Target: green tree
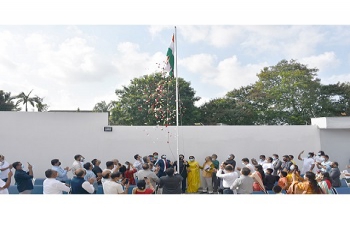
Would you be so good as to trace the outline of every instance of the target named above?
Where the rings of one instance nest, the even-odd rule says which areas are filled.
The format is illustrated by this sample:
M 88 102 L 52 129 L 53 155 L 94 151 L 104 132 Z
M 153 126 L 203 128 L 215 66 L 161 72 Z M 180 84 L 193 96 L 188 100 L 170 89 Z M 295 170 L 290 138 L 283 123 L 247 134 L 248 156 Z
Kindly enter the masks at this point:
M 339 83 L 335 84 L 322 85 L 321 90 L 322 95 L 321 99 L 322 103 L 322 116 L 341 116 L 350 115 L 350 84 L 349 82 L 343 83 L 337 82 Z
M 16 98 L 15 96 L 11 96 L 11 92 L 5 92 L 2 90 L 0 90 L 0 111 L 18 111 L 22 109 L 18 107 L 19 106 L 12 101 Z
M 94 108 L 93 109 L 94 112 L 108 112 L 115 106 L 115 102 L 113 102 L 113 101 L 107 104 L 105 101 L 101 101 L 101 102 L 95 104 Z
M 35 106 L 38 110 L 38 112 L 45 112 L 47 111 L 49 107 L 48 105 L 43 103 L 43 98 L 38 97 L 40 96 L 35 96 L 34 98 Z
M 256 90 L 254 85 L 247 85 L 249 86 L 242 87 L 238 89 L 235 89 L 227 93 L 223 98 L 219 98 L 211 100 L 200 107 L 201 115 L 201 122 L 206 125 L 213 125 L 219 123 L 223 123 L 229 125 L 253 125 L 257 124 L 257 120 L 259 108 L 259 100 L 257 97 Z
M 166 77 L 159 73 L 156 73 L 138 78 L 134 78 L 128 86 L 116 90 L 116 94 L 119 100 L 115 102 L 113 109 L 111 111 L 111 123 L 119 125 L 176 125 L 176 106 L 175 97 L 176 99 L 175 88 L 176 82 L 175 78 Z M 195 93 L 194 89 L 190 87 L 190 83 L 181 78 L 178 78 L 179 92 L 179 115 L 180 125 L 191 125 L 198 121 L 199 115 L 199 110 L 193 104 L 201 98 L 195 97 Z
M 259 74 L 257 75 L 259 79 L 255 85 L 255 92 L 259 94 L 255 97 L 259 100 L 259 119 L 258 123 L 265 124 L 310 124 L 311 119 L 310 118 L 319 116 L 319 112 L 322 111 L 322 105 L 320 100 L 321 96 L 321 88 L 320 79 L 316 78 L 318 70 L 317 68 L 309 68 L 305 65 L 299 63 L 295 60 L 285 61 L 287 60 L 282 60 L 277 65 L 263 68 Z

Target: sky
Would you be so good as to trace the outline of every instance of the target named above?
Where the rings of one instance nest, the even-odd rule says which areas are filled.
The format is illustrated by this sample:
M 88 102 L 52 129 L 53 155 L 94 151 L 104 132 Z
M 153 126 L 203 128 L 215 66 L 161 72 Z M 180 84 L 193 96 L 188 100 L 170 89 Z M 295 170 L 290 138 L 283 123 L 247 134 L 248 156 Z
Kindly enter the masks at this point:
M 28 93 L 33 89 L 32 96 L 37 95 L 44 98 L 44 102 L 49 105 L 49 110 L 91 110 L 97 102 L 116 100 L 115 90 L 129 84 L 132 79 L 143 75 L 161 71 L 172 36 L 175 30 L 174 26 L 160 25 L 0 25 L 0 88 L 15 95 L 23 92 Z M 267 66 L 273 66 L 283 59 L 295 59 L 311 68 L 319 68 L 318 76 L 323 84 L 350 81 L 350 26 L 300 25 L 182 25 L 176 27 L 177 41 L 178 76 L 190 82 L 200 100 L 195 104 L 198 106 L 211 99 L 225 96 L 228 91 L 254 83 L 260 70 Z
M 285 12 L 271 7 L 277 5 L 276 1 L 254 2 L 262 11 L 260 15 L 249 3 L 239 5 L 243 11 L 221 0 L 214 4 L 195 5 L 195 11 L 190 9 L 194 5 L 183 7 L 183 0 L 173 7 L 179 13 L 172 17 L 167 16 L 166 11 L 155 9 L 158 1 L 140 2 L 134 0 L 104 8 L 105 12 L 98 14 L 90 13 L 99 9 L 109 1 L 104 0 L 96 6 L 90 1 L 84 1 L 84 7 L 78 4 L 67 7 L 59 4 L 46 6 L 45 11 L 38 8 L 44 1 L 36 1 L 32 4 L 16 0 L 8 3 L 8 10 L 3 10 L 0 15 L 0 83 L 0 89 L 15 95 L 21 92 L 28 93 L 33 90 L 31 95 L 43 97 L 50 110 L 92 110 L 95 104 L 102 101 L 118 100 L 114 91 L 129 83 L 134 78 L 160 71 L 166 58 L 166 52 L 176 25 L 177 43 L 177 62 L 178 76 L 190 82 L 200 100 L 196 103 L 197 107 L 212 99 L 222 97 L 229 91 L 254 83 L 257 79 L 257 74 L 265 67 L 275 65 L 283 59 L 289 60 L 294 59 L 313 68 L 319 68 L 318 76 L 323 84 L 350 81 L 350 29 L 341 15 L 325 17 L 322 13 L 335 7 L 342 12 L 340 4 L 323 5 L 319 4 L 318 8 L 311 6 L 314 12 L 319 12 L 310 17 L 308 7 L 299 8 L 298 1 L 294 1 Z M 17 11 L 19 1 L 27 11 Z M 127 13 L 123 8 L 132 8 L 133 13 Z M 143 10 L 134 7 L 136 2 Z M 75 16 L 78 9 L 81 16 Z M 29 111 L 37 110 L 29 106 Z M 12 13 L 11 9 L 21 13 Z M 294 15 L 297 8 L 298 16 Z

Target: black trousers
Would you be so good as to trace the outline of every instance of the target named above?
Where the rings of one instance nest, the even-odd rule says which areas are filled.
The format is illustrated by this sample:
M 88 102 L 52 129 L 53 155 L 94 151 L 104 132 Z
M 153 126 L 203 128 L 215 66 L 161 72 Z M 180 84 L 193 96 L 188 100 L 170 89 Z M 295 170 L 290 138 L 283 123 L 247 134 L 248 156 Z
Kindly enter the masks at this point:
M 182 184 L 182 193 L 185 193 L 186 191 L 186 184 L 187 176 L 181 176 L 183 177 Z
M 220 179 L 217 177 L 215 172 L 213 172 L 212 175 L 213 188 L 213 192 L 218 192 L 218 189 L 220 185 Z

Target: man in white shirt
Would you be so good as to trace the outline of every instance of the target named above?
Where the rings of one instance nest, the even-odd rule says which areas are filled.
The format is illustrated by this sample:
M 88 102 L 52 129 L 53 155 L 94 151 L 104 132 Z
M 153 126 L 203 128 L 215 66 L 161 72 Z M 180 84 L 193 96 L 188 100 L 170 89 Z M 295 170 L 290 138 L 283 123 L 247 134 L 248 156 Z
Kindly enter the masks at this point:
M 134 157 L 135 161 L 136 160 L 133 164 L 134 168 L 138 169 L 137 170 L 137 171 L 142 170 L 142 166 L 144 162 L 143 161 L 142 157 L 139 155 L 137 153 Z
M 238 177 L 239 176 L 237 172 L 234 171 L 233 166 L 229 164 L 224 167 L 224 166 L 223 162 L 220 166 L 219 170 L 216 172 L 216 176 L 223 179 L 223 194 L 231 194 L 236 193 L 236 190 L 231 190 L 230 188 L 234 182 Z M 224 174 L 222 174 L 222 172 L 224 169 Z
M 258 163 L 258 164 L 262 166 L 266 163 L 267 163 L 266 156 L 264 155 L 260 155 L 259 158 L 260 159 Z
M 243 166 L 249 168 L 251 172 L 255 171 L 255 167 L 251 164 L 249 163 L 249 159 L 247 158 L 243 158 L 242 160 L 242 164 L 245 165 Z M 241 168 L 239 167 L 236 168 L 238 169 L 236 170 L 241 171 Z
M 9 194 L 8 189 L 9 185 L 10 187 L 11 182 L 11 178 L 13 175 L 12 171 L 10 170 L 7 174 L 7 178 L 6 182 L 1 179 L 0 180 L 0 194 Z
M 71 169 L 73 176 L 77 175 L 75 174 L 77 173 L 75 173 L 77 169 L 83 168 L 83 164 L 81 163 L 83 163 L 85 159 L 82 155 L 78 154 L 74 156 L 75 161 L 73 163 Z
M 301 171 L 301 175 L 303 175 L 307 172 L 310 171 L 312 172 L 315 166 L 314 154 L 311 152 L 308 153 L 308 157 L 306 158 L 301 158 L 301 154 L 305 153 L 304 152 L 303 150 L 298 156 L 298 159 L 302 161 L 303 161 L 303 165 Z
M 11 167 L 12 169 L 12 165 L 8 163 L 5 159 L 4 155 L 0 155 L 0 179 L 1 179 L 5 182 L 7 181 L 8 177 L 8 172 L 9 174 Z
M 45 171 L 45 176 L 48 177 L 44 180 L 43 185 L 43 194 L 61 194 L 64 192 L 62 191 L 69 192 L 70 190 L 70 188 L 60 181 L 56 179 L 58 175 L 58 173 L 57 171 L 52 169 L 49 169 Z
M 122 178 L 122 174 L 119 172 L 115 172 L 117 173 L 112 173 L 110 176 L 111 179 L 110 180 L 106 180 L 103 184 L 103 188 L 104 194 L 126 194 L 128 193 L 129 183 L 125 183 L 125 188 L 124 190 L 122 184 L 118 183 Z
M 267 160 L 267 162 L 262 165 L 264 171 L 266 174 L 267 169 L 269 168 L 273 169 L 273 163 L 272 165 L 273 160 L 272 157 L 268 157 Z

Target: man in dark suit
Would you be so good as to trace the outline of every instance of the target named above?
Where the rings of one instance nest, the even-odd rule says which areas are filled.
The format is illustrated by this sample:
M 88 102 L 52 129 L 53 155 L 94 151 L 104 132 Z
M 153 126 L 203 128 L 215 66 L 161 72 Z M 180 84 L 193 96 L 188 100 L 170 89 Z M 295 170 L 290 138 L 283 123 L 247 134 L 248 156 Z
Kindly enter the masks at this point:
M 168 176 L 164 176 L 160 178 L 160 188 L 162 188 L 162 194 L 181 194 L 181 183 L 183 179 L 179 174 L 175 174 L 174 176 L 174 170 L 173 168 L 169 168 L 167 169 L 166 170 L 166 175 Z
M 231 154 L 227 157 L 229 158 L 225 161 L 228 166 L 228 164 L 232 165 L 234 171 L 236 166 L 236 161 L 234 160 L 235 156 L 232 154 Z
M 182 193 L 185 193 L 186 189 L 187 170 L 187 166 L 188 168 L 189 166 L 186 160 L 184 160 L 184 155 L 180 154 L 179 157 L 179 172 L 183 179 L 182 182 Z M 174 170 L 177 170 L 177 161 L 175 161 L 173 165 L 174 165 Z
M 174 165 L 170 162 L 171 161 L 166 159 L 166 155 L 162 155 L 161 157 L 162 158 L 158 160 L 155 165 L 158 167 L 159 167 L 159 171 L 157 175 L 159 178 L 163 176 L 166 176 L 166 173 L 165 172 L 167 168 L 169 168 L 174 167 L 171 165 Z

